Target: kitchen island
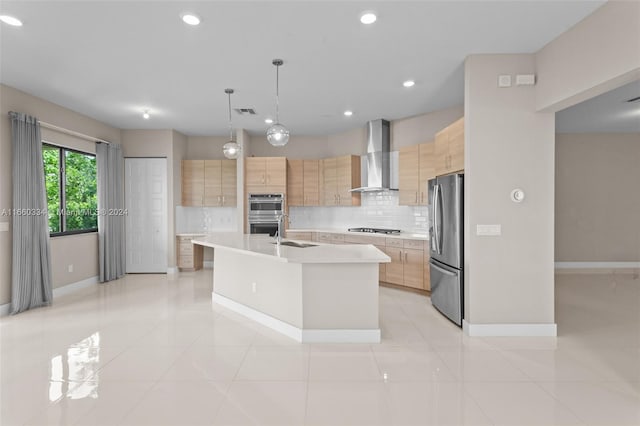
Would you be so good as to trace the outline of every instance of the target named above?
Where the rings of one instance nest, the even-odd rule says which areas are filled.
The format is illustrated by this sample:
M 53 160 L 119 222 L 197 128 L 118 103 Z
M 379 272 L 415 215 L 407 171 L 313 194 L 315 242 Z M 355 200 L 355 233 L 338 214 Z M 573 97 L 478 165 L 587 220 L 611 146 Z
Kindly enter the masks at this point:
M 390 258 L 372 245 L 349 245 L 315 244 L 305 248 L 276 244 L 274 238 L 261 235 L 233 234 L 211 235 L 191 240 L 195 244 L 214 248 L 213 301 L 301 342 L 334 342 L 375 343 L 380 341 L 378 310 L 378 263 L 390 263 Z

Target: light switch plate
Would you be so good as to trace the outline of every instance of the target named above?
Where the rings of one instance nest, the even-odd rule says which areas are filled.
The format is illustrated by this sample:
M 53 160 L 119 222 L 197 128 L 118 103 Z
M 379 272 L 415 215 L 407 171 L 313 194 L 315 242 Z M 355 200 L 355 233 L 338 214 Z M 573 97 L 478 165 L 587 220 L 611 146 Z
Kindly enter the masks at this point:
M 9 230 L 9 222 L 0 222 L 0 232 L 8 232 Z
M 516 75 L 516 84 L 517 86 L 530 85 L 535 85 L 535 75 L 533 74 L 518 74 L 520 75 Z
M 501 224 L 478 224 L 476 227 L 476 235 L 481 236 L 501 236 Z

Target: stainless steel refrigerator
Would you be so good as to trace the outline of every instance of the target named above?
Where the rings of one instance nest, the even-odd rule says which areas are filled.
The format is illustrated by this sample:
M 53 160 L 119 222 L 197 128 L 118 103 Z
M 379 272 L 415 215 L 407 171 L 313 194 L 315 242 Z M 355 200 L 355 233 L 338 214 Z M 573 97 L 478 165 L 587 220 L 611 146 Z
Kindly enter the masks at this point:
M 431 300 L 434 307 L 459 326 L 462 326 L 463 312 L 464 279 L 463 272 L 463 237 L 464 174 L 453 174 L 436 178 L 428 181 L 429 207 L 430 255 L 430 268 Z

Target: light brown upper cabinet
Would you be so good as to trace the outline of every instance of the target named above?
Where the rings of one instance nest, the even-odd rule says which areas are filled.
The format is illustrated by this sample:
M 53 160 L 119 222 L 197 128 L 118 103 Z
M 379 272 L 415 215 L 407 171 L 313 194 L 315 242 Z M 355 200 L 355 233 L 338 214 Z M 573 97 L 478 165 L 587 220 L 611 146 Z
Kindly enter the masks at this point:
M 428 205 L 427 181 L 435 176 L 435 142 L 427 143 L 400 148 L 399 153 L 399 205 Z
M 263 190 L 266 192 L 285 192 L 287 183 L 287 170 L 286 157 L 247 157 L 245 160 L 245 170 L 246 186 L 254 190 Z
M 204 160 L 183 160 L 181 170 L 182 200 L 181 204 L 184 206 L 204 206 L 204 179 L 205 171 Z
M 320 205 L 319 176 L 319 160 L 301 160 L 287 159 L 287 194 L 289 206 L 316 206 Z
M 360 157 L 349 155 L 339 157 L 329 158 L 322 160 L 323 188 L 323 204 L 329 206 L 359 206 L 361 203 L 360 193 L 353 193 L 349 191 L 360 186 Z
M 237 198 L 236 160 L 182 160 L 182 206 L 212 207 L 229 206 L 236 206 Z
M 435 139 L 436 165 L 436 175 L 438 176 L 460 171 L 464 170 L 464 118 L 461 118 L 436 134 Z

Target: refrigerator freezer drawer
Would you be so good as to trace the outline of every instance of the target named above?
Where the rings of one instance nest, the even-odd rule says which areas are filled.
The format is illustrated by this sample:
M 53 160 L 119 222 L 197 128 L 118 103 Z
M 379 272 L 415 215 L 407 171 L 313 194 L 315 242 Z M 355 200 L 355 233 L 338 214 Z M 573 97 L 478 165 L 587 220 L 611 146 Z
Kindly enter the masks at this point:
M 430 266 L 431 299 L 433 306 L 447 317 L 458 326 L 462 326 L 463 310 L 463 271 L 455 269 L 442 264 L 431 258 Z

